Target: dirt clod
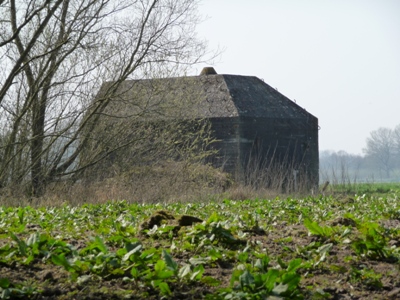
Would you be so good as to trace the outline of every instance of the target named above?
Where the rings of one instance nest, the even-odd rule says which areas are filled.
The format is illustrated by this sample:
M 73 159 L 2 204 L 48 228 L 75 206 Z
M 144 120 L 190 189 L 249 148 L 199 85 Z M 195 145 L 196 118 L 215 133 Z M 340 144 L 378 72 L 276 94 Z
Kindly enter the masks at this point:
M 157 211 L 148 219 L 143 222 L 140 226 L 140 230 L 142 233 L 146 230 L 150 230 L 155 226 L 160 226 L 164 224 L 167 224 L 175 227 L 173 231 L 176 233 L 180 228 L 182 226 L 191 226 L 195 223 L 200 223 L 204 221 L 194 216 L 186 215 L 176 216 L 176 217 L 172 214 L 166 211 Z

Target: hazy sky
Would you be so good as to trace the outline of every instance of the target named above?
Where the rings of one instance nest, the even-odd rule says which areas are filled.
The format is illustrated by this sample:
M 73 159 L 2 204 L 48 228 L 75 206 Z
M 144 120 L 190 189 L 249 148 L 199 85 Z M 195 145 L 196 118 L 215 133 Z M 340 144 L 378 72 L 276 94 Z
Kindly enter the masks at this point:
M 232 74 L 257 76 L 286 96 L 317 117 L 321 128 L 319 134 L 320 150 L 344 150 L 350 153 L 361 154 L 370 132 L 381 127 L 393 128 L 400 123 L 400 0 L 207 0 L 203 0 L 199 11 L 209 18 L 198 27 L 198 35 L 208 40 L 211 49 L 219 47 L 226 49 L 213 66 L 219 74 Z M 196 72 L 200 72 L 202 65 Z

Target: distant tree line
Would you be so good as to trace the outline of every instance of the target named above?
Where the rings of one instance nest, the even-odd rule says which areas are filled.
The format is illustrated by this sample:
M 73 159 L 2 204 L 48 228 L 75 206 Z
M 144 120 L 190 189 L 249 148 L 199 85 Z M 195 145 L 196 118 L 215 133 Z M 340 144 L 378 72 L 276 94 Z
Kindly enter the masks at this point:
M 366 140 L 366 146 L 363 150 L 363 155 L 350 154 L 344 151 L 337 152 L 328 150 L 320 152 L 320 177 L 321 181 L 329 180 L 338 183 L 370 181 L 400 181 L 400 123 L 394 129 L 383 127 L 377 129 L 371 132 L 369 137 Z

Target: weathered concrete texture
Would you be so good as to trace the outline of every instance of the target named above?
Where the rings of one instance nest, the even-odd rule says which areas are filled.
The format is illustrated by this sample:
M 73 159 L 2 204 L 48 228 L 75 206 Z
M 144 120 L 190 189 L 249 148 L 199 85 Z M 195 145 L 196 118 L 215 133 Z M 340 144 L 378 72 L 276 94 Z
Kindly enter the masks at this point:
M 219 154 L 211 159 L 213 164 L 218 167 L 223 166 L 227 171 L 234 173 L 245 167 L 251 157 L 256 157 L 261 161 L 273 161 L 277 163 L 282 162 L 288 167 L 306 174 L 310 186 L 318 185 L 318 170 L 319 166 L 318 149 L 318 119 L 301 107 L 258 78 L 251 76 L 227 75 L 213 74 L 213 72 L 204 72 L 202 76 L 145 80 L 132 80 L 123 82 L 118 88 L 117 96 L 113 99 L 110 111 L 117 116 L 125 116 L 131 114 L 141 115 L 140 112 L 146 111 L 145 118 L 183 118 L 205 118 L 211 120 L 214 136 L 220 141 L 214 144 L 215 149 L 219 150 Z M 104 95 L 103 91 L 113 83 L 106 83 L 101 90 L 98 97 Z

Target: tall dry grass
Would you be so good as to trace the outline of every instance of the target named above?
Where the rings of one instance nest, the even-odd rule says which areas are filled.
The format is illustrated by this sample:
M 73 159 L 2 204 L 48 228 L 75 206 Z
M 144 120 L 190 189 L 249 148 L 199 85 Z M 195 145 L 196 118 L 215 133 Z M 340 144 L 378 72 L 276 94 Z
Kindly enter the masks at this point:
M 84 203 L 103 203 L 114 200 L 125 200 L 129 202 L 146 203 L 181 201 L 203 201 L 217 194 L 223 193 L 232 185 L 233 181 L 230 175 L 208 165 L 196 164 L 189 164 L 182 162 L 166 162 L 153 166 L 132 167 L 129 172 L 124 172 L 115 176 L 93 181 L 82 180 L 75 182 L 68 180 L 53 183 L 49 185 L 44 195 L 39 198 L 26 197 L 27 193 L 4 189 L 0 195 L 0 205 L 8 205 L 17 206 L 21 205 L 48 206 L 57 206 L 65 204 L 74 205 L 80 205 Z
M 9 189 L 0 193 L 0 204 L 16 206 L 26 205 L 37 206 L 59 206 L 65 204 L 74 206 L 89 203 L 97 204 L 115 200 L 125 200 L 132 203 L 179 202 L 192 202 L 227 199 L 235 200 L 256 199 L 273 199 L 279 196 L 298 195 L 304 195 L 310 192 L 306 174 L 296 171 L 294 165 L 262 161 L 257 158 L 252 159 L 233 176 L 211 166 L 198 163 L 191 163 L 171 161 L 159 163 L 157 165 L 135 166 L 126 171 L 120 173 L 116 172 L 114 176 L 105 178 L 101 180 L 81 180 L 77 181 L 67 180 L 53 183 L 49 185 L 44 195 L 39 198 L 29 198 L 21 187 L 15 190 Z

